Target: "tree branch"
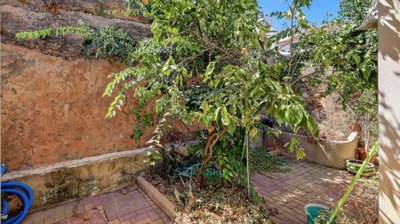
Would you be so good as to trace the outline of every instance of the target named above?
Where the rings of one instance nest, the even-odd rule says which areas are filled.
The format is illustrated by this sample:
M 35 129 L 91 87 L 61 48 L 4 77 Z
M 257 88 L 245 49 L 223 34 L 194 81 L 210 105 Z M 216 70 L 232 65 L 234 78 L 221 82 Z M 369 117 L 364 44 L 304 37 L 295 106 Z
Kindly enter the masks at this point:
M 239 65 L 240 63 L 240 61 L 235 57 L 229 53 L 219 46 L 202 37 L 202 36 L 197 33 L 190 30 L 187 31 L 200 41 L 207 45 L 212 47 L 220 51 L 222 54 L 227 56 L 234 61 L 236 65 Z
M 315 71 L 310 73 L 299 77 L 289 84 L 292 86 L 298 82 L 302 79 L 313 75 L 319 72 L 321 72 L 321 70 L 317 70 Z

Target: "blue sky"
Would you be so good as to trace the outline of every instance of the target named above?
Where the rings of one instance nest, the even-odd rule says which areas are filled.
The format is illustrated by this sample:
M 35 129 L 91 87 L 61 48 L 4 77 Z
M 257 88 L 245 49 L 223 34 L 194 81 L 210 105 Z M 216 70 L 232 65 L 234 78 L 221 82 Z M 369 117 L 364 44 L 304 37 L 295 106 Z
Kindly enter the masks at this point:
M 311 23 L 321 24 L 322 20 L 326 17 L 327 13 L 330 13 L 336 16 L 339 10 L 339 6 L 340 0 L 313 0 L 310 9 L 304 10 L 307 18 Z M 284 0 L 258 0 L 259 5 L 262 9 L 264 13 L 268 14 L 275 11 L 288 11 L 288 6 Z M 278 30 L 282 30 L 284 26 L 284 21 L 278 21 L 275 17 L 272 25 L 274 29 Z M 332 16 L 329 18 L 333 18 Z

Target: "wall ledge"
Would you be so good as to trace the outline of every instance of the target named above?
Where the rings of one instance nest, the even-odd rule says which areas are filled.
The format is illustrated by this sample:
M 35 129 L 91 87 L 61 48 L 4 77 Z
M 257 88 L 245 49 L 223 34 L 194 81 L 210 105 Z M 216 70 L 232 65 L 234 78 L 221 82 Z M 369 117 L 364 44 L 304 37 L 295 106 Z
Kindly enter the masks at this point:
M 35 175 L 44 175 L 61 169 L 68 168 L 72 168 L 104 161 L 109 160 L 117 159 L 119 158 L 132 156 L 141 155 L 149 151 L 154 151 L 153 148 L 146 147 L 144 148 L 133 149 L 125 151 L 116 152 L 94 156 L 87 157 L 80 159 L 65 161 L 49 165 L 44 165 L 33 168 L 26 170 L 18 170 L 9 172 L 2 176 L 2 181 L 4 181 Z

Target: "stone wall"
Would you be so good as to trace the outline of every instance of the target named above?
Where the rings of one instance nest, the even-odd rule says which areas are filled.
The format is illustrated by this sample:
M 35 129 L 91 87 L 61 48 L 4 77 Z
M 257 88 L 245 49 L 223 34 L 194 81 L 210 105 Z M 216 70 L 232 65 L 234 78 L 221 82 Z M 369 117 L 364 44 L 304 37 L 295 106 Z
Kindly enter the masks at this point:
M 144 153 L 152 149 L 140 148 L 140 149 L 111 153 L 69 161 L 61 162 L 50 165 L 27 170 L 15 171 L 7 173 L 2 177 L 2 181 L 17 181 L 25 183 L 32 187 L 35 197 L 32 210 L 39 210 L 54 206 L 64 202 L 89 196 L 103 193 L 122 188 L 132 183 L 135 178 L 146 166 L 143 162 L 145 157 Z
M 31 0 L 21 1 L 6 0 L 0 2 L 2 43 L 1 48 L 1 141 L 2 154 L 1 162 L 6 163 L 9 170 L 29 169 L 36 166 L 52 164 L 57 162 L 114 152 L 127 150 L 139 147 L 130 137 L 135 122 L 134 118 L 126 113 L 118 113 L 115 119 L 107 120 L 103 119 L 112 98 L 102 97 L 109 73 L 121 70 L 123 65 L 105 60 L 89 60 L 82 57 L 81 48 L 83 38 L 77 35 L 70 35 L 58 38 L 53 37 L 42 40 L 18 40 L 14 37 L 17 32 L 37 30 L 51 27 L 76 26 L 79 19 L 95 27 L 111 26 L 124 28 L 133 38 L 138 40 L 149 35 L 149 26 L 144 19 L 137 17 L 124 18 L 121 13 L 111 16 L 102 15 L 104 10 L 124 9 L 126 2 L 122 0 L 111 1 L 99 0 L 80 1 L 76 0 Z M 150 128 L 145 131 L 141 142 L 145 143 L 154 129 Z

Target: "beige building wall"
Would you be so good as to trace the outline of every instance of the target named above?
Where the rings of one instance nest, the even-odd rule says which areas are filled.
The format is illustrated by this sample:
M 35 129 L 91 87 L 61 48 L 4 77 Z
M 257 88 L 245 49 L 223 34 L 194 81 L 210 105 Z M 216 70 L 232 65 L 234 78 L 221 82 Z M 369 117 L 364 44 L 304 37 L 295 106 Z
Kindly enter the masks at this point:
M 380 196 L 379 202 L 380 212 L 380 223 L 400 223 L 400 5 L 399 0 L 379 0 L 378 10 L 379 14 L 379 22 L 378 26 L 379 32 L 379 107 L 380 129 Z

